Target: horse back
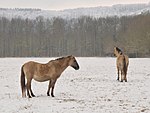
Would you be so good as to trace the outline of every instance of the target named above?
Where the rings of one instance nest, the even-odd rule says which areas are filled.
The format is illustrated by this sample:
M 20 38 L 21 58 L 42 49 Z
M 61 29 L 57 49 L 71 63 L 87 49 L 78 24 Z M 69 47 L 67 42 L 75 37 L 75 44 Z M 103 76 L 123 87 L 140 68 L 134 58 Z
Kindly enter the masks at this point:
M 124 55 L 120 55 L 117 59 L 117 67 L 120 67 L 118 68 L 123 69 L 126 64 L 125 57 Z
M 120 55 L 117 59 L 117 66 L 119 69 L 124 71 L 124 73 L 127 73 L 129 63 L 129 59 L 127 55 Z
M 43 64 L 32 61 L 31 61 L 29 62 L 28 62 L 23 65 L 23 69 L 27 76 L 28 75 L 34 77 L 32 78 L 37 78 L 37 77 L 41 79 L 46 78 L 48 78 L 48 75 L 51 79 L 56 72 L 56 67 L 55 69 L 54 65 Z
M 33 61 L 29 61 L 31 62 L 28 62 L 23 65 L 23 69 L 24 71 L 29 73 L 33 75 L 36 74 L 36 75 L 43 74 L 44 74 L 48 72 L 48 66 L 45 64 L 38 63 Z
M 23 71 L 27 72 L 31 72 L 35 71 L 37 63 L 33 61 L 30 61 L 26 63 L 21 67 L 23 67 Z

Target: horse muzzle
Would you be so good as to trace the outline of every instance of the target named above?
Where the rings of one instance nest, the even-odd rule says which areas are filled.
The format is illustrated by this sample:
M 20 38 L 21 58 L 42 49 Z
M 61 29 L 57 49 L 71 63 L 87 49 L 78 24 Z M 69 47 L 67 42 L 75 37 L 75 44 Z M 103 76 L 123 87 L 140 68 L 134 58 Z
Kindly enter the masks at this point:
M 79 65 L 77 64 L 76 66 L 72 66 L 75 70 L 79 70 Z

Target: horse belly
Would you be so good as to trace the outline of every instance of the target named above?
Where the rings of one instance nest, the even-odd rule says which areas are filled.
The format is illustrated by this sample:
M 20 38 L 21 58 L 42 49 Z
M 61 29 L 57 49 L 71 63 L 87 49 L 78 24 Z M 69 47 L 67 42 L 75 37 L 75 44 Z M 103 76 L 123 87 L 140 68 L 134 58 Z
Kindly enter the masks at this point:
M 46 76 L 42 76 L 34 75 L 34 80 L 39 81 L 37 82 L 42 82 L 50 80 L 50 76 L 44 75 Z

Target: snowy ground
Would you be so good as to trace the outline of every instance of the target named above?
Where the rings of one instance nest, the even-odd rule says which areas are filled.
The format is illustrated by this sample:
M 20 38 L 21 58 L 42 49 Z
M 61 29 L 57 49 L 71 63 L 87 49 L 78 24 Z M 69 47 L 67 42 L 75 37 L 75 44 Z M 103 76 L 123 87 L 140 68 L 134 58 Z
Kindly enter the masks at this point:
M 55 91 L 54 90 L 55 98 L 47 97 L 46 94 L 48 86 L 48 82 L 41 83 L 33 81 L 32 83 L 33 91 L 37 97 L 32 98 L 30 99 L 21 97 L 20 78 L 20 69 L 21 65 L 27 61 L 31 60 L 40 62 L 45 63 L 53 58 L 1 58 L 0 61 L 0 113 L 138 113 L 142 112 L 146 113 L 150 113 L 150 59 L 130 59 L 129 69 L 127 78 L 129 79 L 127 83 L 123 82 L 123 83 L 116 81 L 116 69 L 115 64 L 116 58 L 77 58 L 80 65 L 80 70 L 77 71 L 70 67 L 66 69 L 62 76 L 58 80 L 56 84 Z

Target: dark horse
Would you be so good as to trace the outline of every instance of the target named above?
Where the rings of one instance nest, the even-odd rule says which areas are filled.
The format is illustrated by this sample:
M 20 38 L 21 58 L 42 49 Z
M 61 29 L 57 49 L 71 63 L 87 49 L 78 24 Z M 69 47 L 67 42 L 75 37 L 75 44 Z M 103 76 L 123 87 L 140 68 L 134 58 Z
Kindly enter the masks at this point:
M 114 54 L 117 58 L 116 64 L 117 64 L 118 77 L 117 80 L 119 80 L 119 74 L 121 70 L 121 81 L 122 83 L 124 79 L 126 83 L 127 81 L 127 76 L 126 78 L 127 74 L 127 71 L 129 63 L 129 61 L 128 56 L 123 54 L 123 53 L 118 47 L 114 47 Z
M 32 79 L 37 80 L 35 81 L 41 82 L 48 81 L 49 79 L 49 84 L 47 94 L 49 97 L 50 88 L 51 90 L 51 96 L 54 97 L 53 91 L 54 93 L 54 87 L 57 80 L 60 76 L 63 71 L 69 66 L 73 67 L 76 70 L 80 69 L 79 68 L 79 66 L 74 56 L 71 55 L 71 56 L 64 57 L 56 59 L 57 60 L 52 60 L 45 64 L 43 64 L 31 61 L 24 64 L 21 69 L 21 85 L 22 93 L 22 97 L 26 97 L 26 88 L 27 90 L 27 94 L 29 98 L 34 97 L 35 97 L 34 93 L 32 91 L 31 87 L 31 83 Z M 27 83 L 25 86 L 25 77 L 27 79 Z

